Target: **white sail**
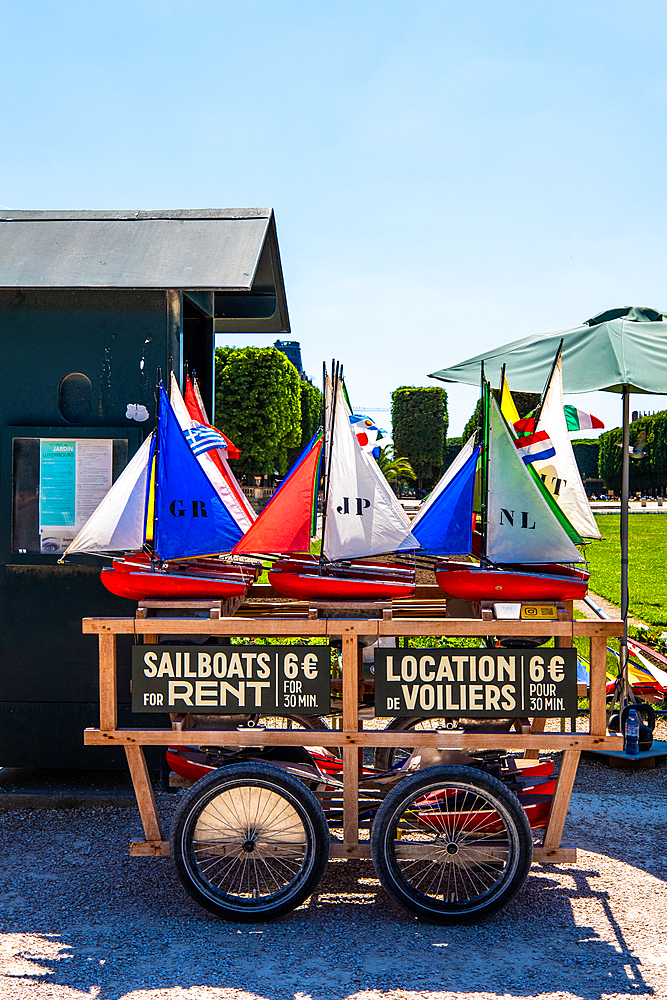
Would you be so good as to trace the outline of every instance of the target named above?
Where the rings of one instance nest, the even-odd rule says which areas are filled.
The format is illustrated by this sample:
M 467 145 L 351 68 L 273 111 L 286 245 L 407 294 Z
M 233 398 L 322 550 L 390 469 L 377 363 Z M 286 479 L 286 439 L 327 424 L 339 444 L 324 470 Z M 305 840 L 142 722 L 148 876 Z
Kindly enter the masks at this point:
M 564 412 L 562 361 L 559 357 L 544 400 L 536 430 L 546 430 L 556 453 L 553 457 L 533 464 L 550 492 L 573 526 L 582 537 L 599 539 L 601 535 L 594 518 L 581 478 L 572 447 Z
M 242 531 L 246 532 L 253 522 L 255 515 L 251 516 L 235 494 L 208 452 L 203 452 L 197 456 L 200 465 L 222 501 Z M 170 401 L 177 419 L 182 430 L 201 425 L 190 417 L 173 372 L 171 376 L 171 386 Z M 227 465 L 230 477 L 234 479 L 233 474 Z M 238 487 L 240 494 L 242 488 Z
M 467 441 L 456 456 L 432 491 L 420 507 L 416 515 L 410 523 L 413 528 L 421 519 L 426 512 L 440 495 L 473 453 L 475 446 L 476 432 Z
M 140 550 L 144 544 L 146 502 L 152 433 L 142 445 L 62 556 L 80 553 L 127 552 Z
M 411 533 L 409 520 L 374 459 L 361 450 L 349 422 L 349 411 L 340 384 L 337 393 L 331 456 L 331 467 L 324 546 L 324 555 L 331 560 L 355 558 L 420 548 L 419 544 Z
M 486 554 L 491 561 L 499 563 L 581 562 L 585 561 L 560 524 L 523 463 L 495 400 L 491 399 L 489 442 L 489 479 L 487 513 L 487 543 Z

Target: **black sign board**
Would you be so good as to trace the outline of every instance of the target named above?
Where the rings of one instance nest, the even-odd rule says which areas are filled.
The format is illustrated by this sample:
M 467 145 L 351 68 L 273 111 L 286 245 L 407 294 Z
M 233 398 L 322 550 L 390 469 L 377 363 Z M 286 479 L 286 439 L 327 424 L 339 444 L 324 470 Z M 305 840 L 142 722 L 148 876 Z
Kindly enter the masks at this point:
M 142 645 L 133 647 L 132 711 L 216 714 L 283 714 L 322 715 L 330 712 L 330 646 L 272 645 L 193 646 Z
M 418 648 L 407 650 L 376 649 L 374 656 L 375 692 L 375 716 L 470 717 L 484 718 L 513 717 L 572 717 L 577 711 L 577 665 L 576 650 L 572 648 L 546 649 L 533 648 L 527 649 Z

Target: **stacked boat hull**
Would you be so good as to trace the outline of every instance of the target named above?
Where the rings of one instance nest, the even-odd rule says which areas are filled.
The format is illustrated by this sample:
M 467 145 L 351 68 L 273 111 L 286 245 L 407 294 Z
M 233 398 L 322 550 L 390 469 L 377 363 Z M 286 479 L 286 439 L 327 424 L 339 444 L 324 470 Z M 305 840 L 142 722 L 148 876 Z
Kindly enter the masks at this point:
M 251 565 L 227 563 L 215 558 L 202 558 L 185 561 L 151 565 L 150 557 L 139 554 L 122 560 L 114 560 L 111 568 L 102 570 L 101 579 L 107 590 L 118 596 L 135 600 L 152 599 L 173 599 L 177 600 L 213 598 L 226 598 L 245 595 L 258 576 L 260 569 Z
M 388 563 L 354 560 L 320 564 L 317 559 L 286 559 L 275 562 L 269 573 L 269 583 L 282 596 L 300 599 L 323 600 L 388 600 L 413 596 L 415 589 L 415 570 Z

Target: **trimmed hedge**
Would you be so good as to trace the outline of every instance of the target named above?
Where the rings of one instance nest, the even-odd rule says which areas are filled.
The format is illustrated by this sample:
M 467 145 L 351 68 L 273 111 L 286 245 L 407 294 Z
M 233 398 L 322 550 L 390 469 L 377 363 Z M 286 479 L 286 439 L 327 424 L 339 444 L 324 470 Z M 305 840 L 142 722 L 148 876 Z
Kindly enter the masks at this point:
M 630 425 L 630 445 L 634 445 L 642 430 L 646 431 L 646 456 L 640 459 L 630 461 L 630 492 L 650 490 L 667 486 L 667 411 L 662 411 L 656 414 L 640 418 Z M 616 492 L 620 492 L 621 484 L 622 450 L 617 445 L 622 444 L 622 428 L 618 427 L 603 433 L 598 440 L 600 448 L 598 466 L 600 476 L 604 479 L 606 486 Z
M 431 488 L 440 477 L 445 459 L 446 439 L 448 425 L 447 392 L 439 387 L 416 387 L 400 386 L 392 394 L 392 422 L 394 446 L 394 455 L 408 459 L 417 477 L 419 490 Z

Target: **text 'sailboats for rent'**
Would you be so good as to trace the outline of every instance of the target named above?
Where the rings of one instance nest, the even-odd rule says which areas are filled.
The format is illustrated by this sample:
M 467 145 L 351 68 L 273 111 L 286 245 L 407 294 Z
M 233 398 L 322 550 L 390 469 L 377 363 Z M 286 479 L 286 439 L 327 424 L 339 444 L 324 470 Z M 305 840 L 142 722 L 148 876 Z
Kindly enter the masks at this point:
M 233 550 L 235 554 L 262 554 L 279 556 L 268 576 L 274 589 L 284 596 L 315 600 L 379 600 L 412 596 L 415 586 L 414 568 L 377 560 L 371 557 L 415 550 L 420 546 L 412 534 L 407 516 L 371 453 L 360 447 L 350 421 L 351 411 L 347 401 L 340 367 L 334 366 L 333 383 L 325 376 L 325 430 L 313 438 L 255 523 Z M 310 539 L 314 534 L 320 467 L 324 467 L 324 508 L 322 520 L 322 551 L 319 558 L 310 554 Z
M 529 436 L 519 436 L 509 415 L 513 405 L 503 376 L 501 408 L 495 400 L 485 379 L 482 388 L 482 441 L 476 448 L 472 438 L 463 448 L 412 523 L 412 533 L 426 552 L 440 558 L 436 565 L 437 584 L 449 596 L 472 601 L 489 600 L 509 601 L 582 599 L 586 593 L 589 574 L 575 564 L 586 562 L 577 547 L 585 538 L 600 537 L 573 456 L 564 415 L 560 361 L 557 356 L 537 417 L 533 418 Z M 458 561 L 441 557 L 475 555 L 479 563 Z
M 209 425 L 196 386 L 187 380 L 185 401 L 172 374 L 170 399 L 160 383 L 157 429 L 143 444 L 64 555 L 122 553 L 101 575 L 104 586 L 116 595 L 137 600 L 162 599 L 223 598 L 245 595 L 261 568 L 251 562 L 218 558 L 223 553 L 229 553 L 255 518 L 229 466 L 227 456 L 236 449 L 217 429 Z

